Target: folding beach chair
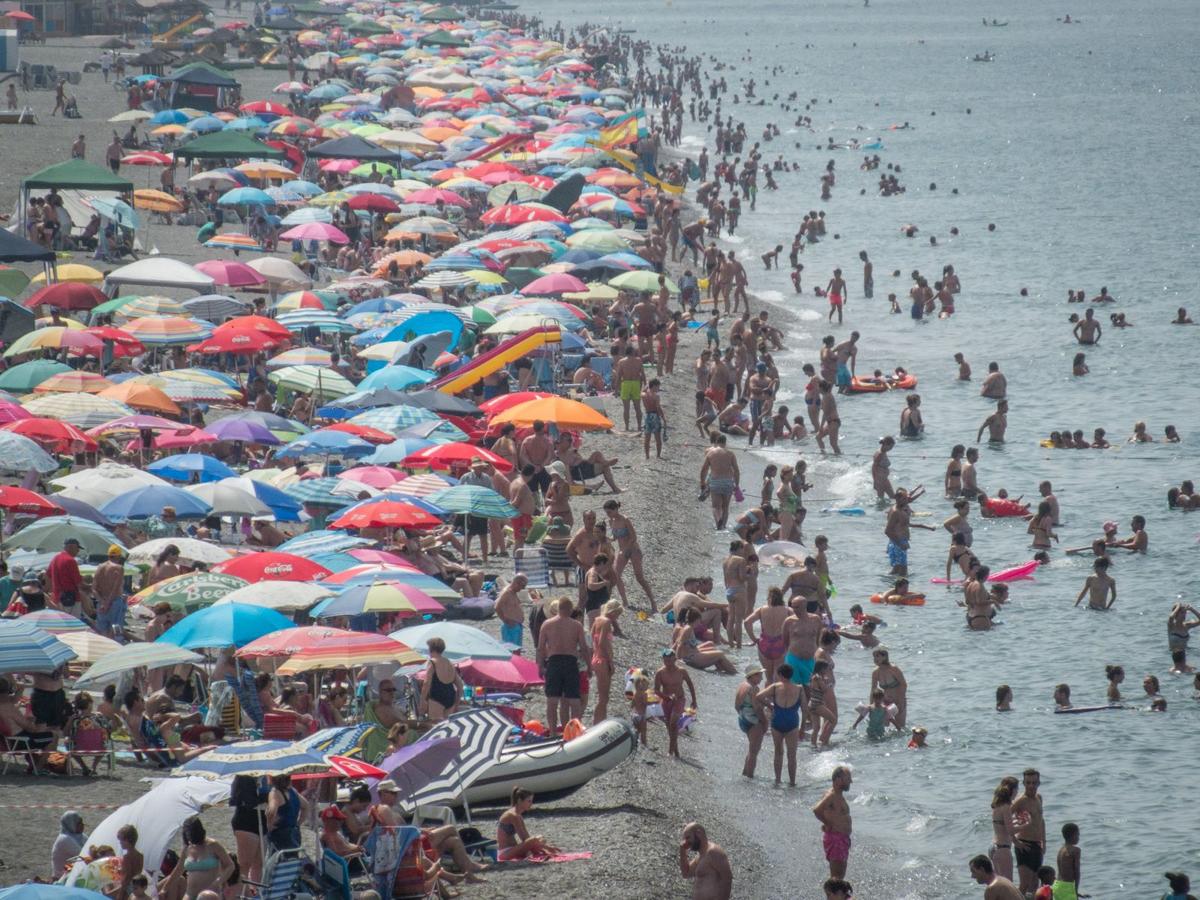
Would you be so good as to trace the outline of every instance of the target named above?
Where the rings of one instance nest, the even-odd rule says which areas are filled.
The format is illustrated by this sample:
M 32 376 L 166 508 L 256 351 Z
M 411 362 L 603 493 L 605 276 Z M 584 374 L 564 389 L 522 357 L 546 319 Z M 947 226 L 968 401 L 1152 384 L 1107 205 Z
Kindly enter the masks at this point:
M 256 882 L 244 877 L 240 880 L 243 887 L 240 898 L 255 897 L 259 900 L 290 900 L 297 892 L 297 888 L 306 859 L 301 849 L 277 851 L 269 856 L 264 865 L 261 882 Z M 247 887 L 258 888 L 257 894 L 247 894 Z

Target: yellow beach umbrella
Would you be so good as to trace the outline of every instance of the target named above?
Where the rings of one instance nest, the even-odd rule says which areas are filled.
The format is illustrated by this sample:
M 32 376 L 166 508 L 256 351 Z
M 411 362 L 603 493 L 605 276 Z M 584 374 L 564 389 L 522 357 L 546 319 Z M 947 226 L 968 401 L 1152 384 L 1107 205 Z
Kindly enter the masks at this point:
M 105 277 L 104 273 L 86 264 L 74 263 L 70 263 L 57 266 L 57 282 L 75 282 L 89 284 L 98 284 L 103 281 Z M 41 285 L 46 283 L 45 272 L 40 272 L 29 281 L 33 285 Z
M 149 189 L 134 190 L 134 207 L 152 212 L 167 213 L 173 213 L 182 212 L 183 208 L 182 202 L 172 195 L 159 190 Z

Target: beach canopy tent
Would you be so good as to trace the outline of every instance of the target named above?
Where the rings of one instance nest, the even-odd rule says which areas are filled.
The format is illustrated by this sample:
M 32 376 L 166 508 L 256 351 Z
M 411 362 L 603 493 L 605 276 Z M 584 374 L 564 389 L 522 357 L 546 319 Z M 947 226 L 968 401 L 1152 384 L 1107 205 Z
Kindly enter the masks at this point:
M 198 137 L 184 144 L 174 151 L 175 157 L 183 159 L 248 159 L 252 158 L 269 159 L 284 159 L 287 155 L 284 151 L 261 142 L 246 134 L 236 131 L 219 131 Z
M 0 229 L 0 262 L 6 263 L 21 262 L 41 262 L 53 264 L 57 255 L 51 250 L 41 245 L 18 236 L 8 231 Z
M 187 107 L 212 112 L 229 105 L 230 93 L 240 87 L 239 82 L 220 70 L 203 63 L 195 63 L 177 71 L 163 79 L 171 83 L 169 102 L 170 107 L 175 108 Z
M 354 159 L 362 161 L 377 160 L 385 160 L 395 162 L 401 159 L 400 154 L 368 141 L 356 134 L 323 142 L 307 151 L 308 157 L 342 159 Z
M 214 279 L 182 261 L 161 257 L 147 257 L 119 268 L 109 273 L 106 277 L 105 286 L 114 290 L 119 286 L 138 285 L 162 288 L 174 288 L 194 290 L 202 294 L 211 293 L 214 288 Z
M 467 42 L 460 38 L 443 29 L 439 29 L 418 39 L 418 46 L 462 47 L 468 46 Z
M 113 173 L 107 168 L 79 159 L 71 159 L 45 168 L 24 179 L 21 184 L 21 232 L 24 233 L 26 222 L 25 218 L 30 194 L 33 190 L 52 189 L 60 191 L 76 190 L 112 192 L 123 194 L 133 192 L 133 183 Z
M 34 313 L 16 301 L 0 296 L 0 339 L 6 346 L 21 337 L 35 330 L 36 324 L 36 317 Z

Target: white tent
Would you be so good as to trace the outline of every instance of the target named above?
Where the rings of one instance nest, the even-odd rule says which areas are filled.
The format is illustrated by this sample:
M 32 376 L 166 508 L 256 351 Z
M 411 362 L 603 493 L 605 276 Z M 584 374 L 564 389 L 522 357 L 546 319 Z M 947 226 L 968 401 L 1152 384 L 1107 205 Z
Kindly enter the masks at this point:
M 188 264 L 181 261 L 163 257 L 147 257 L 112 271 L 106 276 L 105 287 L 124 285 L 143 285 L 161 288 L 175 288 L 193 290 L 199 293 L 211 293 L 214 288 L 214 279 Z
M 187 776 L 160 780 L 137 800 L 118 809 L 100 823 L 89 835 L 88 845 L 118 847 L 117 831 L 125 825 L 134 825 L 139 835 L 138 848 L 144 856 L 146 872 L 158 871 L 166 852 L 187 819 L 214 805 L 228 800 L 232 778 L 219 780 L 195 776 Z M 77 862 L 67 878 L 67 885 L 73 885 L 87 867 Z

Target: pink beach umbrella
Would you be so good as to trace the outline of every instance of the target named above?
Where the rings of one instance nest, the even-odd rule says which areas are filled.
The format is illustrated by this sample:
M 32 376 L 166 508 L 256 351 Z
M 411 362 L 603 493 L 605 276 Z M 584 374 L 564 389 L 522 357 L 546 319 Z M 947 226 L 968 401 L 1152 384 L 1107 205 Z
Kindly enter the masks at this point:
M 6 424 L 20 419 L 33 418 L 32 414 L 16 403 L 8 401 L 2 401 L 0 404 L 0 424 Z
M 318 222 L 309 222 L 297 225 L 282 233 L 279 237 L 289 240 L 307 240 L 326 241 L 339 244 L 345 244 L 349 242 L 349 238 L 342 230 L 331 224 Z
M 216 284 L 232 287 L 245 287 L 261 285 L 265 283 L 266 279 L 254 269 L 244 263 L 230 260 L 206 260 L 196 264 L 195 268 L 212 278 Z
M 477 687 L 483 687 L 489 690 L 512 691 L 524 691 L 544 683 L 536 662 L 515 653 L 509 660 L 485 659 L 467 659 L 458 663 L 457 668 L 465 683 Z
M 354 480 L 382 490 L 390 487 L 405 478 L 405 473 L 382 466 L 362 466 L 345 470 L 337 475 L 338 478 Z
M 588 286 L 577 277 L 564 273 L 556 273 L 537 278 L 525 286 L 521 291 L 524 296 L 545 295 L 556 295 L 566 293 L 580 293 L 588 291 Z
M 465 207 L 469 206 L 469 202 L 459 194 L 452 190 L 441 188 L 427 188 L 413 191 L 404 198 L 406 204 L 420 204 L 435 205 L 440 201 L 446 205 Z

